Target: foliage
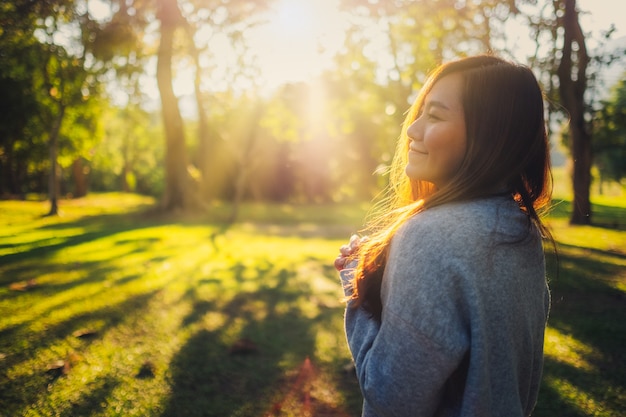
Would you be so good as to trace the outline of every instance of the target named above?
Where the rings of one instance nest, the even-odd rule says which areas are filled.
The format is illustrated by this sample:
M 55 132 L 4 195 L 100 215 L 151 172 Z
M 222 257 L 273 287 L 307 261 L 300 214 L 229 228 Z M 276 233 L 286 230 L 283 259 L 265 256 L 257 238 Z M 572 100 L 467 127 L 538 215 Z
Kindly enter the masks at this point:
M 43 65 L 44 50 L 34 35 L 35 16 L 29 12 L 29 2 L 4 2 L 0 7 L 0 50 L 3 57 L 0 61 L 0 164 L 2 171 L 0 178 L 0 194 L 20 195 L 34 185 L 30 168 L 38 168 L 47 157 L 47 152 L 44 136 L 46 128 L 39 116 L 45 112 L 45 95 L 40 87 L 43 81 L 40 69 Z
M 62 218 L 41 217 L 46 210 L 42 202 L 0 201 L 0 313 L 0 360 L 3 377 L 0 381 L 0 409 L 8 415 L 215 416 L 307 415 L 328 416 L 357 416 L 360 411 L 360 393 L 353 374 L 342 369 L 350 362 L 343 334 L 341 290 L 331 262 L 339 246 L 360 225 L 366 207 L 342 205 L 243 205 L 239 223 L 227 229 L 219 219 L 229 218 L 229 205 L 212 205 L 207 213 L 173 217 L 151 211 L 154 199 L 127 194 L 93 194 L 85 199 L 64 202 Z M 626 387 L 623 352 L 626 318 L 624 304 L 625 290 L 626 202 L 616 198 L 595 205 L 595 211 L 610 221 L 622 222 L 618 229 L 568 225 L 566 201 L 548 219 L 559 242 L 560 266 L 557 276 L 553 258 L 548 261 L 553 304 L 546 341 L 545 373 L 535 416 L 616 416 L 625 413 Z
M 163 141 L 154 139 L 162 137 L 162 133 L 157 115 L 149 113 L 138 106 L 130 105 L 124 108 L 111 108 L 101 116 L 104 127 L 103 139 L 91 150 L 89 158 L 91 172 L 90 176 L 91 188 L 95 191 L 104 191 L 119 190 L 138 193 L 157 197 L 161 195 L 163 187 L 163 173 L 160 168 L 163 160 Z
M 623 79 L 613 88 L 611 96 L 608 101 L 602 102 L 603 106 L 597 113 L 593 121 L 594 143 L 594 158 L 597 165 L 603 178 L 614 180 L 620 182 L 626 175 L 626 79 Z
M 395 147 L 404 114 L 409 105 L 407 96 L 400 92 L 403 88 L 392 88 L 373 81 L 377 78 L 378 67 L 375 59 L 360 52 L 367 49 L 368 42 L 356 28 L 348 32 L 344 47 L 335 59 L 336 70 L 327 72 L 323 77 L 327 93 L 328 134 L 333 143 L 341 144 L 328 154 L 333 160 L 335 174 L 334 181 L 337 199 L 368 199 L 384 188 L 386 181 L 386 166 L 390 163 Z
M 98 104 L 95 100 L 100 91 L 93 59 L 89 60 L 89 44 L 82 41 L 89 38 L 88 32 L 92 25 L 87 15 L 81 15 L 74 1 L 57 0 L 41 2 L 20 1 L 3 4 L 0 10 L 0 19 L 3 23 L 0 42 L 3 46 L 4 59 L 0 65 L 0 87 L 3 91 L 3 108 L 7 107 L 6 118 L 1 125 L 6 130 L 1 143 L 4 158 L 2 165 L 5 175 L 9 180 L 0 191 L 23 195 L 27 191 L 41 191 L 44 186 L 41 180 L 34 184 L 28 177 L 41 178 L 45 170 L 54 177 L 57 173 L 57 162 L 65 169 L 88 151 L 98 139 Z M 52 200 L 56 198 L 56 181 L 52 178 L 49 192 Z

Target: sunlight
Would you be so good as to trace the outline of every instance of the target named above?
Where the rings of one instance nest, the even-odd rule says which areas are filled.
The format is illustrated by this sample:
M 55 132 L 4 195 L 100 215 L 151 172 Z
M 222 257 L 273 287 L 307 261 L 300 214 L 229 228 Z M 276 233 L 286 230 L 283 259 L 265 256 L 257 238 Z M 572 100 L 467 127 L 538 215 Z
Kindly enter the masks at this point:
M 87 8 L 89 12 L 90 16 L 98 21 L 110 20 L 112 16 L 113 12 L 110 4 L 102 0 L 87 0 Z
M 208 26 L 201 28 L 196 34 L 194 40 L 199 47 L 210 51 L 211 56 L 201 56 L 201 64 L 204 69 L 211 67 L 211 71 L 203 75 L 203 87 L 210 85 L 213 91 L 232 89 L 241 92 L 253 87 L 258 88 L 264 93 L 271 93 L 280 86 L 288 83 L 309 82 L 325 70 L 331 68 L 333 59 L 344 45 L 345 34 L 349 24 L 348 14 L 339 11 L 339 0 L 319 0 L 314 2 L 305 0 L 278 0 L 271 9 L 260 17 L 261 24 L 247 29 L 243 34 L 249 53 L 243 60 L 255 66 L 258 71 L 258 76 L 247 79 L 233 76 L 237 73 L 236 67 L 241 64 L 238 53 L 225 35 Z M 189 61 L 177 63 L 175 70 L 174 91 L 181 101 L 181 110 L 185 117 L 195 117 L 195 104 L 186 99 L 194 94 L 195 70 Z M 141 78 L 142 91 L 147 95 L 147 99 L 158 107 L 159 94 L 155 77 L 156 62 L 152 61 L 146 69 L 150 76 Z
M 315 2 L 300 0 L 280 0 L 267 16 L 268 23 L 249 31 L 246 35 L 261 72 L 261 76 L 267 87 L 272 88 L 285 83 L 307 81 L 331 65 L 333 56 L 342 48 L 348 21 L 347 16 L 339 11 L 338 0 L 320 0 Z
M 595 371 L 594 366 L 590 363 L 588 359 L 594 359 L 598 354 L 589 346 L 569 335 L 560 332 L 552 327 L 547 327 L 545 337 L 545 355 L 552 360 L 557 362 L 566 364 L 572 368 L 587 371 Z
M 311 2 L 307 2 L 290 0 L 282 0 L 277 6 L 274 12 L 274 17 L 269 25 L 276 27 L 278 31 L 285 35 L 291 34 L 297 37 L 307 37 L 307 34 L 312 32 L 314 20 L 314 11 Z
M 546 385 L 558 393 L 561 400 L 574 410 L 580 411 L 580 415 L 609 415 L 607 414 L 598 414 L 598 413 L 607 409 L 606 405 L 594 398 L 592 394 L 589 390 L 579 386 L 563 378 L 558 379 L 547 375 L 544 379 Z

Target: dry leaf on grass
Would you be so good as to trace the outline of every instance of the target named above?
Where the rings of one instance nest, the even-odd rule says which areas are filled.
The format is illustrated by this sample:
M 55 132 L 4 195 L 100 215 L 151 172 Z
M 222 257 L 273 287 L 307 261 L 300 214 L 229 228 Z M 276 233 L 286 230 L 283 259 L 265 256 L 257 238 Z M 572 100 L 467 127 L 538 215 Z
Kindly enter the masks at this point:
M 139 379 L 143 379 L 154 378 L 155 376 L 156 368 L 154 364 L 150 361 L 145 361 L 142 365 L 135 377 Z
M 13 291 L 26 291 L 30 290 L 34 288 L 38 285 L 35 279 L 28 279 L 30 280 L 17 282 L 10 284 L 9 289 Z
M 92 329 L 84 328 L 74 331 L 72 334 L 74 337 L 82 339 L 88 339 L 93 338 L 97 336 L 97 331 Z
M 69 373 L 71 366 L 69 361 L 63 360 L 57 360 L 48 364 L 46 369 L 46 373 L 54 379 L 58 378 Z
M 258 353 L 258 346 L 251 340 L 246 338 L 242 338 L 233 343 L 230 348 L 229 351 L 230 354 L 240 354 L 238 355 Z
M 76 352 L 71 352 L 67 354 L 66 359 L 60 359 L 49 363 L 46 368 L 46 373 L 54 379 L 55 379 L 68 374 L 73 366 L 79 361 L 80 357 Z

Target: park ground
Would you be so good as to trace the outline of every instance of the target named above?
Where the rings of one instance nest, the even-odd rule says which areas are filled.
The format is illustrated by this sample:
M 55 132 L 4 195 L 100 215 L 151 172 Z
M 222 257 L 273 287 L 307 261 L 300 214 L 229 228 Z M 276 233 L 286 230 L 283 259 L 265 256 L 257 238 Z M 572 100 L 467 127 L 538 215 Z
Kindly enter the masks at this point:
M 361 400 L 343 335 L 341 292 L 332 263 L 339 246 L 361 226 L 368 205 L 336 205 L 314 206 L 250 204 L 243 207 L 238 223 L 226 227 L 230 207 L 217 204 L 201 215 L 162 215 L 155 211 L 153 199 L 130 194 L 97 194 L 81 199 L 61 201 L 61 216 L 48 218 L 46 201 L 0 201 L 0 416 L 358 416 Z M 626 198 L 623 193 L 593 197 L 594 226 L 568 225 L 569 199 L 557 199 L 548 219 L 558 243 L 558 260 L 549 252 L 548 267 L 553 303 L 546 339 L 545 373 L 534 417 L 626 416 Z

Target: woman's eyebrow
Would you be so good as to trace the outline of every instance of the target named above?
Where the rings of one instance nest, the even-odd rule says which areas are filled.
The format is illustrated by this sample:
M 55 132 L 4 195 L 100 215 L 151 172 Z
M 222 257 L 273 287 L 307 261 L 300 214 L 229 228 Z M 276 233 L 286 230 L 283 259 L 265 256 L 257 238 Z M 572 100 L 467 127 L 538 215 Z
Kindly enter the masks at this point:
M 435 100 L 431 101 L 429 101 L 426 105 L 426 109 L 428 110 L 434 107 L 439 108 L 443 110 L 450 110 L 450 108 L 443 103 L 443 102 Z

